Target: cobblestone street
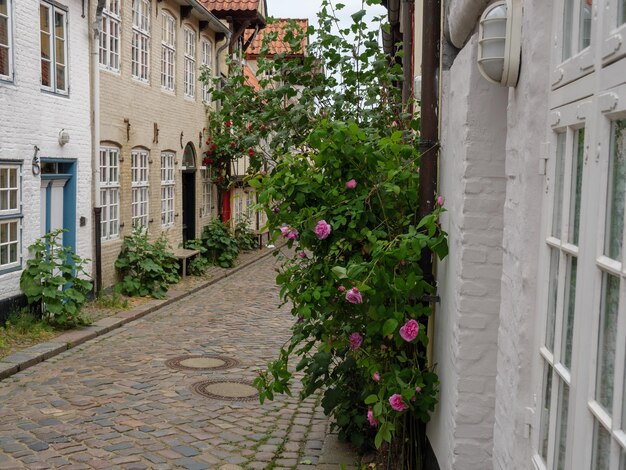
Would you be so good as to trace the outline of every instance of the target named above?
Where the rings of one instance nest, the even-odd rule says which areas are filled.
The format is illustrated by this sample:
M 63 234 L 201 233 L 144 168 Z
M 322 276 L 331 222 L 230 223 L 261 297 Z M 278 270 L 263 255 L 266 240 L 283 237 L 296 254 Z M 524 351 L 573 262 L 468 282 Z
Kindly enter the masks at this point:
M 143 318 L 28 369 L 0 382 L 0 468 L 119 468 L 130 469 L 153 468 L 220 469 L 313 468 L 319 461 L 328 423 L 314 397 L 299 403 L 297 396 L 299 386 L 294 386 L 294 398 L 281 396 L 260 406 L 257 397 L 250 401 L 207 398 L 192 391 L 192 384 L 204 381 L 227 381 L 251 383 L 287 338 L 292 320 L 287 308 L 277 309 L 279 289 L 275 286 L 274 257 L 268 256 L 234 275 Z M 167 366 L 166 361 L 181 356 L 221 356 L 238 361 L 231 368 L 217 370 L 177 370 Z

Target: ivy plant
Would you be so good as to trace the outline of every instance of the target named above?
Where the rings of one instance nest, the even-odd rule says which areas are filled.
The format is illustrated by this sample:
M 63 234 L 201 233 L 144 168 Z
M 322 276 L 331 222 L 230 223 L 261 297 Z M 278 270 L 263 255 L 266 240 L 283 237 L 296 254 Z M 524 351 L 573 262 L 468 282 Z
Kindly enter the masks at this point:
M 33 256 L 26 263 L 26 267 L 20 276 L 20 287 L 27 299 L 29 306 L 40 310 L 45 320 L 55 327 L 68 328 L 89 323 L 89 319 L 82 315 L 81 310 L 87 300 L 87 296 L 93 287 L 85 268 L 89 260 L 82 258 L 75 253 L 71 247 L 63 245 L 62 241 L 63 233 L 68 231 L 60 229 L 49 233 L 38 239 L 28 249 Z

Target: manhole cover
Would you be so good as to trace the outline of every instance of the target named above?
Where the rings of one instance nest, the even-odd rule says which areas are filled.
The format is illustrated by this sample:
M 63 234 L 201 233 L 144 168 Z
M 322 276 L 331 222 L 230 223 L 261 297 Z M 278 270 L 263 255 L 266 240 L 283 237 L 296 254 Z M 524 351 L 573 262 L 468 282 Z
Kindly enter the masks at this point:
M 249 401 L 256 400 L 258 396 L 258 392 L 256 388 L 246 382 L 228 381 L 204 381 L 192 385 L 192 390 L 196 393 L 203 396 L 222 400 L 245 401 Z
M 165 362 L 166 366 L 174 369 L 185 370 L 221 370 L 233 367 L 239 364 L 237 360 L 223 356 L 201 356 L 183 356 L 170 359 Z

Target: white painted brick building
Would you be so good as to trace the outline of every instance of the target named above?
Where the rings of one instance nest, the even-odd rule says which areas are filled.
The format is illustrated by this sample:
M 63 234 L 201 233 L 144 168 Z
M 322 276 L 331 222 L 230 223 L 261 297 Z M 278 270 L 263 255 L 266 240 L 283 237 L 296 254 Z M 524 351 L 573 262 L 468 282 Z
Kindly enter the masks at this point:
M 435 318 L 434 361 L 441 380 L 440 402 L 427 431 L 440 469 L 589 469 L 626 470 L 626 276 L 623 246 L 626 166 L 626 2 L 622 0 L 518 0 L 522 7 L 522 64 L 518 85 L 507 89 L 488 83 L 477 70 L 479 17 L 495 1 L 452 0 L 445 3 L 446 66 L 442 76 L 440 186 L 448 210 L 441 222 L 450 235 L 450 256 L 437 267 L 441 299 Z
M 89 74 L 89 21 L 83 10 L 83 2 L 76 0 L 53 2 L 29 0 L 0 0 L 0 109 L 3 115 L 0 130 L 0 237 L 0 301 L 19 295 L 19 276 L 29 255 L 28 248 L 45 230 L 64 227 L 69 230 L 65 240 L 82 257 L 91 258 L 92 253 L 90 85 Z M 59 137 L 62 129 L 69 138 L 69 143 L 60 146 Z M 38 159 L 38 166 L 33 165 L 35 154 Z

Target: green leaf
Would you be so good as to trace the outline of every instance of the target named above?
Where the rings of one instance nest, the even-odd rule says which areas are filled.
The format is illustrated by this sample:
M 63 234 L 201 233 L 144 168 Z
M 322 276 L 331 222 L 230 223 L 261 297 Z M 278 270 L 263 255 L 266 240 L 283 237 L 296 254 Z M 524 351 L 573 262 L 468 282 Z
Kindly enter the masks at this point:
M 398 326 L 398 322 L 397 320 L 393 318 L 388 318 L 383 325 L 382 330 L 382 334 L 383 336 L 387 336 L 391 334 L 395 331 Z
M 379 400 L 378 396 L 374 394 L 372 394 L 367 397 L 366 398 L 364 401 L 365 404 L 372 404 L 378 402 Z
M 331 270 L 337 279 L 343 279 L 347 278 L 346 268 L 338 266 L 334 266 Z

